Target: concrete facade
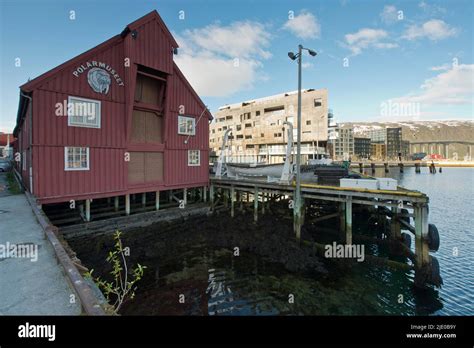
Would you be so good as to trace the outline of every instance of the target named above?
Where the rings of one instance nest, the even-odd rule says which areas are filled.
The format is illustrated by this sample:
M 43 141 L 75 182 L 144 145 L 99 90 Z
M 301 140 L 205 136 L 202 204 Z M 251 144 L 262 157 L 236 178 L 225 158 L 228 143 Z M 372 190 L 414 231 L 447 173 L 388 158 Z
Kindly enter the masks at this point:
M 232 129 L 228 143 L 228 150 L 227 155 L 228 161 L 239 162 L 249 162 L 264 161 L 268 163 L 276 163 L 283 162 L 287 140 L 287 129 L 283 122 L 291 122 L 294 128 L 293 138 L 296 142 L 297 122 L 297 92 L 289 92 L 281 94 L 220 107 L 210 127 L 210 149 L 220 154 L 224 133 L 228 129 Z M 315 90 L 310 89 L 302 91 L 302 125 L 301 129 L 302 155 L 302 161 L 312 158 L 320 157 L 324 153 L 328 138 L 328 93 L 326 89 Z

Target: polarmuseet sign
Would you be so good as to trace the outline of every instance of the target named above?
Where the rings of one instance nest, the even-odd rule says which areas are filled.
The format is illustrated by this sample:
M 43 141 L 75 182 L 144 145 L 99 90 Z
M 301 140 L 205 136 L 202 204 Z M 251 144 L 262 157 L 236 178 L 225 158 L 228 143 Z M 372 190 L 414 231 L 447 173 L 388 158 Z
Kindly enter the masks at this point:
M 87 61 L 75 69 L 72 74 L 76 77 L 80 77 L 79 76 L 87 71 L 87 79 L 90 86 L 94 91 L 98 93 L 107 94 L 110 88 L 112 77 L 119 86 L 124 86 L 123 81 L 117 71 L 107 64 L 103 62 L 97 61 Z

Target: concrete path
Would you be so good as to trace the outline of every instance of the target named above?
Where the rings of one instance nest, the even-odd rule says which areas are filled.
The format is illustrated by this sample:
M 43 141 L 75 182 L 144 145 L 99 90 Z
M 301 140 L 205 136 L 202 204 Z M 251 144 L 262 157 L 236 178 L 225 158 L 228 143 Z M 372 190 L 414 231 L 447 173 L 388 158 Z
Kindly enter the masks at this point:
M 79 315 L 81 311 L 80 300 L 76 297 L 75 303 L 71 303 L 70 298 L 74 293 L 67 280 L 62 267 L 58 262 L 50 242 L 45 238 L 42 228 L 38 223 L 24 194 L 0 196 L 0 315 Z M 28 254 L 29 258 L 16 258 L 11 255 L 2 255 L 2 251 L 8 243 L 27 246 L 33 253 Z M 35 245 L 37 245 L 37 260 L 32 262 L 35 258 Z
M 0 197 L 6 197 L 11 195 L 11 194 L 8 189 L 7 184 L 7 174 L 2 172 L 1 174 L 0 172 Z

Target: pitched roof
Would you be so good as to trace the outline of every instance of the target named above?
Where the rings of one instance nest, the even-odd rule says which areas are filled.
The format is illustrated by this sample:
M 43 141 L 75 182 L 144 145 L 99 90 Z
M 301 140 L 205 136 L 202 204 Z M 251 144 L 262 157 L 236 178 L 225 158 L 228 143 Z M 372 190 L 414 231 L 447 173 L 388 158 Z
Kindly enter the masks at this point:
M 127 25 L 121 33 L 86 51 L 79 55 L 65 62 L 20 86 L 21 90 L 26 92 L 30 92 L 43 82 L 57 73 L 72 65 L 82 61 L 85 57 L 106 49 L 123 40 L 127 33 L 155 19 L 163 29 L 169 40 L 171 41 L 175 48 L 179 47 L 175 40 L 156 10 L 151 11 L 151 12 Z

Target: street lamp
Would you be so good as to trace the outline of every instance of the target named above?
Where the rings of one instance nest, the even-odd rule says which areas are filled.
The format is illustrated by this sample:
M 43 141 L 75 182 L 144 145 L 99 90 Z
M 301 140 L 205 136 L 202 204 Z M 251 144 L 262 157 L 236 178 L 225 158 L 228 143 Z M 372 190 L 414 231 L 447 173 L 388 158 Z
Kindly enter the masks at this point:
M 297 124 L 297 145 L 296 168 L 296 188 L 294 204 L 293 208 L 294 216 L 294 228 L 296 235 L 297 239 L 300 239 L 301 235 L 302 216 L 301 211 L 302 206 L 301 195 L 301 169 L 300 171 L 301 160 L 301 103 L 302 65 L 302 51 L 307 50 L 310 55 L 314 57 L 318 54 L 311 49 L 305 48 L 300 44 L 298 47 L 298 53 L 289 52 L 288 57 L 293 60 L 298 59 L 298 101 Z

